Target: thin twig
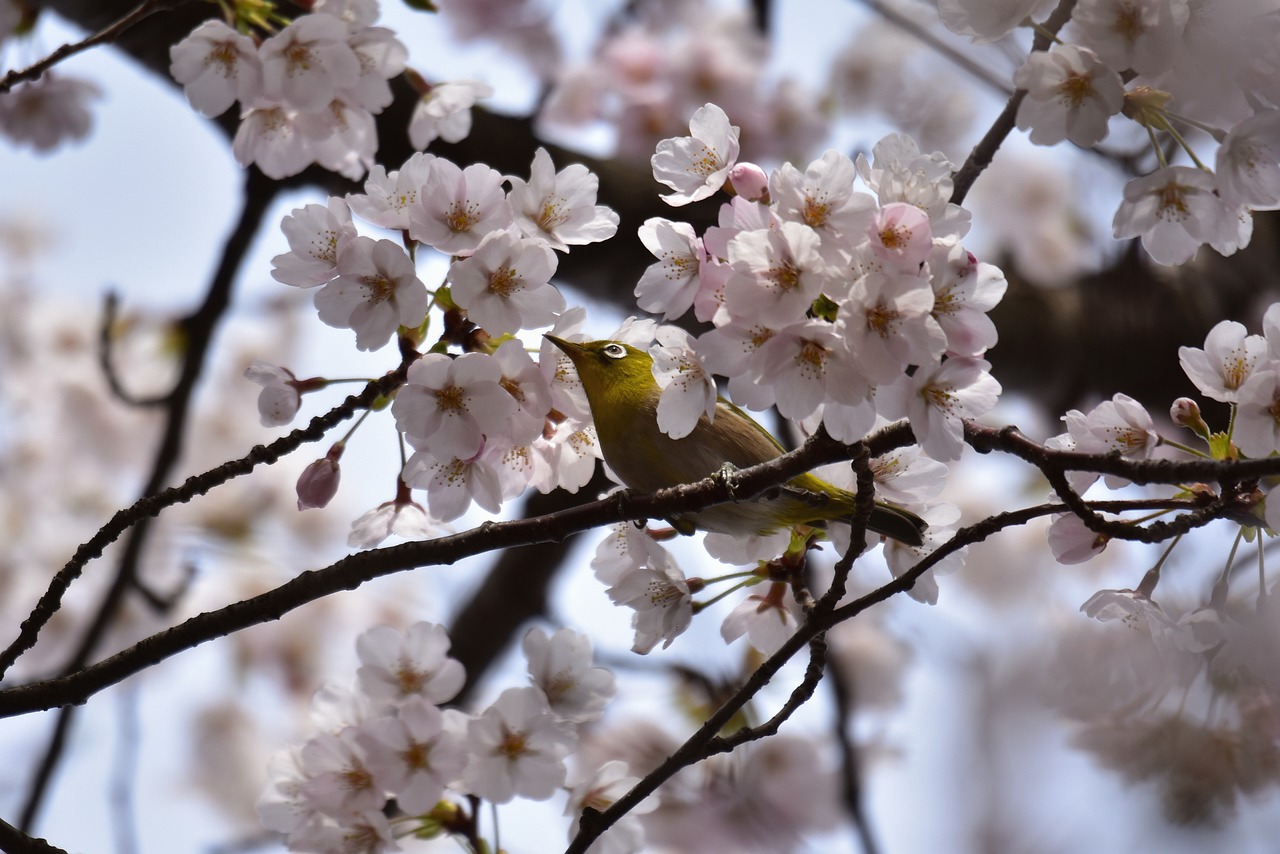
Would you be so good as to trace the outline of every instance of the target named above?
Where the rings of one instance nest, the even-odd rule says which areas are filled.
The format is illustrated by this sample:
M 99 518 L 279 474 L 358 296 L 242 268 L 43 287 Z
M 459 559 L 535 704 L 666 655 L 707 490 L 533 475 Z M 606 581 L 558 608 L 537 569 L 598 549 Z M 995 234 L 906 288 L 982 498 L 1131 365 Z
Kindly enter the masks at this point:
M 1010 97 L 1003 110 L 971 152 L 967 160 L 955 174 L 951 204 L 961 205 L 976 179 L 991 163 L 1004 140 L 1015 126 L 1017 111 L 1027 91 L 1019 88 Z M 1074 8 L 1076 0 L 1060 0 L 1059 5 L 1036 33 L 1031 49 L 1032 53 L 1047 50 L 1050 40 L 1068 21 Z
M 95 46 L 114 41 L 129 28 L 155 13 L 181 4 L 187 0 L 144 0 L 136 8 L 108 26 L 78 42 L 65 44 L 34 64 L 24 69 L 11 71 L 0 79 L 0 94 L 7 93 L 18 83 L 37 79 L 48 69 L 62 61 Z
M 103 318 L 100 326 L 98 356 L 103 375 L 112 394 L 123 403 L 129 406 L 143 408 L 160 406 L 167 403 L 171 393 L 142 398 L 135 396 L 125 388 L 114 368 L 114 329 L 118 315 L 119 297 L 114 291 L 108 291 L 104 298 Z

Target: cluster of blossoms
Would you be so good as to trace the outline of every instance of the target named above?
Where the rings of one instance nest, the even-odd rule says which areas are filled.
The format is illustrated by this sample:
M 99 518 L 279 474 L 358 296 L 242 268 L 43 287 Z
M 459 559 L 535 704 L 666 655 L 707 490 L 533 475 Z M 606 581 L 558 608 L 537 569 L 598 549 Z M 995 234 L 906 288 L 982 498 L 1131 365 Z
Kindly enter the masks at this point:
M 1108 135 L 1110 117 L 1123 113 L 1149 133 L 1160 168 L 1128 183 L 1112 224 L 1116 239 L 1140 237 L 1148 253 L 1161 264 L 1183 264 L 1205 243 L 1227 256 L 1248 244 L 1252 234 L 1252 211 L 1280 209 L 1280 109 L 1274 69 L 1280 58 L 1280 5 L 1270 0 L 1233 8 L 1227 15 L 1207 0 L 1079 0 L 1066 31 L 1070 40 L 1033 53 L 1012 80 L 1026 95 L 1017 112 L 1017 127 L 1030 130 L 1031 141 L 1048 146 L 1066 140 L 1083 147 L 1095 146 Z M 939 4 L 944 23 L 956 32 L 984 40 L 1000 39 L 1045 4 L 1039 0 L 995 4 L 974 0 L 949 0 Z M 1156 134 L 1166 132 L 1187 155 L 1191 165 L 1171 164 Z M 1192 145 L 1198 131 L 1217 144 L 1213 168 L 1206 167 Z
M 653 355 L 660 428 L 674 438 L 687 437 L 701 417 L 714 415 L 717 375 L 726 377 L 734 401 L 753 409 L 776 408 L 809 432 L 822 426 L 837 440 L 854 443 L 887 419 L 908 418 L 921 447 L 872 461 L 882 495 L 928 520 L 925 550 L 943 539 L 959 515 L 951 505 L 936 504 L 948 463 L 962 453 L 962 422 L 993 407 L 1000 390 L 982 356 L 997 338 L 987 312 L 1003 295 L 1006 280 L 996 267 L 977 261 L 960 242 L 968 227 L 968 213 L 949 203 L 951 166 L 940 154 L 925 155 L 904 135 L 890 136 L 858 163 L 831 150 L 803 171 L 786 164 L 768 176 L 756 165 L 736 162 L 738 130 L 714 104 L 695 112 L 690 136 L 661 141 L 653 158 L 654 176 L 676 192 L 663 197 L 675 206 L 709 197 L 729 181 L 733 196 L 721 209 L 720 224 L 699 237 L 688 224 L 652 218 L 640 230 L 641 239 L 658 258 L 635 287 L 640 308 L 673 320 L 691 309 L 714 328 L 694 339 L 677 327 L 631 319 L 610 336 Z M 444 159 L 418 153 L 393 173 L 375 167 L 363 193 L 296 210 L 282 224 L 292 250 L 274 259 L 273 275 L 284 284 L 316 289 L 315 304 L 324 323 L 354 329 L 359 349 L 380 349 L 397 333 L 415 346 L 425 339 L 431 305 L 445 312 L 440 341 L 411 365 L 390 409 L 410 448 L 396 497 L 355 521 L 351 545 L 374 546 L 391 533 L 420 538 L 475 504 L 491 513 L 526 489 L 580 488 L 591 476 L 599 453 L 584 392 L 566 356 L 545 341 L 536 363 L 515 333 L 549 325 L 559 337 L 581 341 L 582 310 L 570 309 L 552 283 L 558 249 L 612 237 L 618 218 L 595 202 L 596 179 L 580 165 L 556 173 L 547 152 L 537 152 L 529 180 L 503 176 L 481 163 L 463 169 Z M 624 528 L 607 536 L 596 568 L 615 602 L 635 609 L 636 651 L 644 652 L 684 631 L 696 606 L 691 597 L 704 581 L 686 578 L 657 541 Z M 771 653 L 795 627 L 782 583 L 775 580 L 766 594 L 749 596 L 724 624 L 726 641 L 745 634 L 756 649 Z M 708 543 L 709 551 L 730 564 L 756 566 L 755 584 L 770 577 L 771 560 L 798 560 L 808 546 L 787 533 Z M 323 386 L 325 380 L 299 380 L 284 369 L 258 364 L 247 375 L 264 386 L 259 406 L 265 424 L 291 420 L 303 392 Z M 357 234 L 351 213 L 453 257 L 443 286 L 430 294 L 402 245 Z M 299 483 L 299 507 L 321 506 L 336 492 L 343 439 Z M 901 575 L 923 551 L 894 542 L 885 547 L 891 570 Z M 935 602 L 938 590 L 930 572 L 912 592 L 923 601 Z M 851 487 L 850 472 L 837 469 L 822 476 Z M 426 491 L 426 510 L 411 499 L 410 488 Z M 835 524 L 832 539 L 847 543 L 847 527 Z M 854 190 L 859 174 L 878 196 Z
M 356 641 L 360 666 L 352 689 L 330 684 L 318 691 L 311 710 L 318 733 L 302 744 L 284 749 L 272 759 L 270 785 L 257 804 L 264 826 L 287 835 L 289 849 L 319 853 L 359 851 L 365 853 L 399 850 L 396 838 L 455 835 L 476 845 L 478 813 L 459 802 L 467 795 L 499 805 L 520 797 L 544 801 L 566 786 L 566 757 L 576 749 L 581 726 L 598 720 L 615 690 L 613 673 L 593 665 L 590 640 L 565 628 L 549 635 L 533 628 L 522 641 L 531 685 L 506 689 L 490 706 L 475 714 L 440 707 L 455 698 L 466 680 L 462 664 L 447 656 L 450 641 L 443 627 L 423 622 L 402 633 L 384 625 L 368 630 Z M 623 762 L 610 762 L 584 776 L 571 790 L 568 811 L 577 815 L 586 804 L 601 810 L 636 783 Z M 606 835 L 611 851 L 636 851 L 643 845 L 644 833 L 634 818 L 629 818 Z
M 390 105 L 394 97 L 388 81 L 406 70 L 407 50 L 391 30 L 373 25 L 379 14 L 376 0 L 316 0 L 311 9 L 265 39 L 248 36 L 251 22 L 270 32 L 270 21 L 236 21 L 239 30 L 220 20 L 207 20 L 171 50 L 171 74 L 183 87 L 192 106 L 204 116 L 219 116 L 238 101 L 242 116 L 233 144 L 234 155 L 242 166 L 254 164 L 270 178 L 292 176 L 313 163 L 357 180 L 373 166 L 378 142 L 374 116 Z M 487 86 L 465 83 L 431 87 L 414 75 L 413 79 L 426 94 L 415 111 L 409 131 L 412 143 L 422 149 L 438 135 L 457 140 L 470 129 L 470 109 L 476 97 L 490 94 Z
M 287 285 L 316 289 L 315 304 L 324 323 L 355 331 L 357 348 L 371 350 L 385 346 L 398 331 L 416 343 L 425 339 L 434 306 L 445 314 L 439 346 L 414 362 L 392 408 L 398 428 L 414 451 L 403 471 L 403 485 L 426 491 L 433 521 L 455 520 L 474 503 L 491 512 L 527 488 L 576 490 L 589 480 L 599 455 L 584 399 L 570 397 L 570 378 L 555 360 L 536 363 L 514 333 L 555 323 L 557 333 L 570 336 L 584 320 L 584 310 L 570 310 L 550 280 L 558 266 L 557 251 L 611 237 L 617 229 L 617 214 L 595 203 L 597 178 L 576 163 L 557 173 L 546 150 L 537 151 L 529 179 L 506 177 L 480 163 L 463 169 L 445 159 L 419 152 L 393 172 L 374 166 L 364 192 L 295 210 L 282 224 L 292 250 L 275 258 L 273 276 Z M 425 513 L 402 488 L 396 498 L 357 521 L 350 541 L 357 546 L 375 545 L 391 533 L 420 537 L 432 530 Z M 286 424 L 296 413 L 302 393 L 324 386 L 325 380 L 299 380 L 288 370 L 258 363 L 247 374 L 264 387 L 258 403 L 263 424 Z M 352 212 L 374 225 L 401 232 L 414 247 L 429 246 L 453 258 L 443 286 L 431 292 L 417 276 L 414 257 L 400 243 L 358 235 Z M 300 506 L 322 506 L 337 490 L 341 443 L 300 482 Z M 451 342 L 467 351 L 455 358 L 444 353 Z
M 1249 334 L 1244 325 L 1234 321 L 1222 321 L 1209 332 L 1202 348 L 1182 347 L 1178 353 L 1184 373 L 1204 396 L 1231 406 L 1230 425 L 1226 432 L 1212 432 L 1195 400 L 1180 397 L 1171 407 L 1170 420 L 1194 433 L 1204 449 L 1186 445 L 1160 435 L 1152 417 L 1138 401 L 1120 393 L 1086 413 L 1074 410 L 1064 417 L 1068 431 L 1047 441 L 1050 448 L 1098 454 L 1115 453 L 1134 460 L 1151 459 L 1157 448 L 1167 447 L 1185 455 L 1214 459 L 1268 458 L 1280 450 L 1280 302 L 1265 312 L 1262 335 Z M 1194 662 L 1174 669 L 1194 674 L 1217 655 L 1217 669 L 1246 667 L 1256 672 L 1259 662 L 1250 650 L 1259 636 L 1273 631 L 1258 530 L 1280 531 L 1280 501 L 1272 499 L 1263 482 L 1247 499 L 1253 503 L 1252 516 L 1232 519 L 1241 526 L 1236 545 L 1244 538 L 1256 539 L 1259 550 L 1258 608 L 1251 612 L 1241 611 L 1227 601 L 1236 547 L 1202 608 L 1174 617 L 1154 599 L 1162 567 L 1178 540 L 1174 540 L 1156 565 L 1148 571 L 1136 589 L 1102 589 L 1081 606 L 1086 615 L 1102 621 L 1120 620 L 1149 634 L 1161 654 L 1195 658 Z M 1069 514 L 1056 517 L 1049 530 L 1049 546 L 1060 563 L 1073 564 L 1090 560 L 1105 551 L 1110 537 L 1089 529 L 1077 516 Z M 1097 474 L 1073 471 L 1067 475 L 1073 490 L 1082 494 L 1098 480 Z M 1123 478 L 1108 476 L 1106 485 L 1116 489 L 1128 484 Z M 1186 486 L 1183 496 L 1209 489 L 1205 486 Z M 1273 680 L 1268 664 L 1262 676 Z

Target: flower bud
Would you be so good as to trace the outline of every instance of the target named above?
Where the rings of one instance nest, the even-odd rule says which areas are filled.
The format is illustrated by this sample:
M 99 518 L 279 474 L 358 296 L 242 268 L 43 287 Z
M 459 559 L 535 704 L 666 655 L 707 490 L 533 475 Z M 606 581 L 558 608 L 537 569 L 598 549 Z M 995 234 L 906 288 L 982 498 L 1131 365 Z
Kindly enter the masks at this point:
M 1188 428 L 1207 441 L 1210 432 L 1207 423 L 1203 420 L 1199 406 L 1194 400 L 1186 397 L 1181 397 L 1174 401 L 1170 410 L 1170 418 L 1177 425 Z
M 747 162 L 739 162 L 730 169 L 728 175 L 728 180 L 736 195 L 740 196 L 749 201 L 757 201 L 767 204 L 769 200 L 768 177 L 761 167 L 755 164 Z
M 315 461 L 306 467 L 298 479 L 296 488 L 298 499 L 297 505 L 299 512 L 306 509 L 326 507 L 338 490 L 340 478 L 340 469 L 338 461 L 345 446 L 341 442 L 335 444 L 324 458 Z

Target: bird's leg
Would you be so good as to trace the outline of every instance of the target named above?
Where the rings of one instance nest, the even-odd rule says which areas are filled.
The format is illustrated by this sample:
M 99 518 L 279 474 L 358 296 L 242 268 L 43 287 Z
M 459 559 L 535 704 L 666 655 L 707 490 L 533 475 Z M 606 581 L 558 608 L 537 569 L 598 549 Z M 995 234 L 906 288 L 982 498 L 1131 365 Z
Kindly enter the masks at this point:
M 731 499 L 736 501 L 736 485 L 734 481 L 734 476 L 739 470 L 732 462 L 725 461 L 712 476 L 717 482 L 724 487 L 728 495 Z

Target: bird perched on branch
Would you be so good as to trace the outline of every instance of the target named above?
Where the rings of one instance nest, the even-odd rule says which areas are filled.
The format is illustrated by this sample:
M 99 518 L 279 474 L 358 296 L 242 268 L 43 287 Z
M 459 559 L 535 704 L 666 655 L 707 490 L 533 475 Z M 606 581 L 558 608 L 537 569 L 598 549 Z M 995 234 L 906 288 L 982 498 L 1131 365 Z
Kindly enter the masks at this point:
M 591 410 L 605 461 L 629 488 L 646 492 L 698 481 L 730 467 L 744 469 L 776 458 L 786 451 L 768 431 L 740 409 L 722 398 L 717 401 L 714 420 L 702 415 L 690 435 L 676 440 L 659 429 L 657 410 L 661 390 L 652 372 L 653 358 L 647 353 L 617 341 L 572 342 L 546 335 L 575 365 Z M 677 529 L 687 533 L 694 528 L 736 535 L 766 534 L 798 524 L 820 526 L 828 520 L 848 519 L 855 511 L 855 495 L 807 472 L 788 481 L 781 494 L 745 502 L 723 504 L 671 519 Z M 877 500 L 868 524 L 870 530 L 911 545 L 921 545 L 925 522 L 913 513 Z

